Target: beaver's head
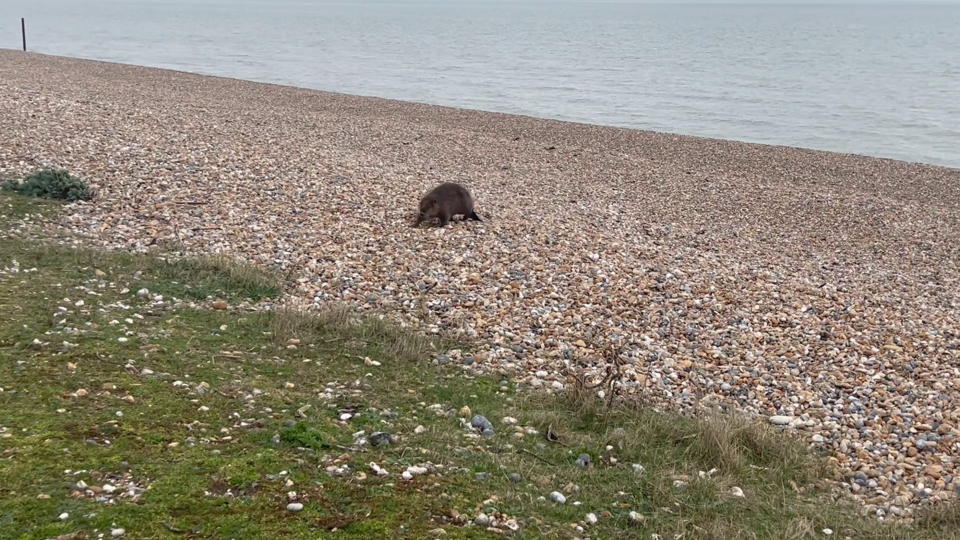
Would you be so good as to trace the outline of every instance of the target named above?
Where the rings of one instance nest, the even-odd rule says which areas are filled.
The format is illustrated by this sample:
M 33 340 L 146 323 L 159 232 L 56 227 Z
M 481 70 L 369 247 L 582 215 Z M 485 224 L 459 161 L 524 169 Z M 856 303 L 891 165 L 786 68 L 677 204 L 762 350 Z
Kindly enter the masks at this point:
M 421 223 L 421 222 L 435 218 L 439 213 L 439 203 L 437 199 L 429 197 L 421 200 L 417 217 L 413 225 L 415 227 Z

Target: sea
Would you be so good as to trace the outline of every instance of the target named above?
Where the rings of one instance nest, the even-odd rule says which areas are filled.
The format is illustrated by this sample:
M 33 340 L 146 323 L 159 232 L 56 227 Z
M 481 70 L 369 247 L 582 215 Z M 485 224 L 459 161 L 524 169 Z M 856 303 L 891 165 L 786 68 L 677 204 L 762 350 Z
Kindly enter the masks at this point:
M 1 0 L 0 5 L 0 48 L 21 48 L 21 16 L 25 19 L 29 51 L 158 67 L 332 91 L 580 122 L 869 155 L 960 168 L 960 3 L 836 3 L 650 3 L 633 1 L 525 0 Z

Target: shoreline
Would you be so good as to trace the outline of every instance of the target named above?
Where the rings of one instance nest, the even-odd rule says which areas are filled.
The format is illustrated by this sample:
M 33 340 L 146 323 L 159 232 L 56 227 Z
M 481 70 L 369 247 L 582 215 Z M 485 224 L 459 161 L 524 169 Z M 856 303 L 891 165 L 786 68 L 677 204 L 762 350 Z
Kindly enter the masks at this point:
M 247 79 L 226 75 L 209 74 L 167 67 L 160 67 L 82 57 L 67 56 L 0 47 L 0 54 L 28 54 L 61 59 L 171 72 L 184 75 L 262 85 L 286 89 L 307 91 L 336 96 L 421 106 L 487 115 L 496 115 L 545 122 L 552 122 L 574 126 L 620 130 L 665 136 L 680 137 L 688 139 L 724 142 L 808 152 L 826 153 L 863 159 L 871 159 L 896 162 L 911 165 L 959 170 L 960 168 L 946 165 L 881 156 L 781 144 L 760 142 L 666 131 L 658 131 L 640 128 L 536 116 L 529 114 L 505 112 L 417 101 L 362 94 L 354 94 L 326 89 L 306 87 L 276 82 Z
M 622 346 L 627 364 L 624 390 L 660 405 L 684 408 L 724 403 L 757 415 L 791 417 L 787 430 L 827 450 L 849 478 L 842 483 L 872 511 L 895 516 L 924 501 L 946 499 L 960 487 L 960 246 L 960 170 L 871 157 L 590 125 L 363 97 L 143 67 L 0 50 L 0 112 L 22 129 L 0 133 L 0 174 L 22 174 L 42 166 L 63 166 L 91 182 L 101 195 L 94 203 L 73 205 L 62 225 L 104 248 L 142 250 L 171 244 L 191 253 L 223 252 L 292 275 L 291 298 L 304 307 L 341 302 L 416 326 L 428 333 L 450 333 L 483 344 L 470 360 L 443 351 L 438 361 L 470 362 L 472 369 L 505 373 L 524 384 L 547 389 L 571 384 L 565 369 L 601 373 L 600 350 L 609 345 Z M 460 224 L 441 230 L 408 227 L 419 194 L 438 182 L 459 179 L 469 185 L 485 222 Z

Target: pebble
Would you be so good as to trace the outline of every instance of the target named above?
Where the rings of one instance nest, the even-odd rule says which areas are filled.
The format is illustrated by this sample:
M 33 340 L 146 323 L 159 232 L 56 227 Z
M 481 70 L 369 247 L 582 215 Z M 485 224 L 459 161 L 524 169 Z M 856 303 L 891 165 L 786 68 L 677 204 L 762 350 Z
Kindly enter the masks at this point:
M 150 296 L 150 292 L 148 288 L 142 288 L 138 290 L 136 294 L 138 297 L 145 298 Z
M 557 491 L 554 491 L 549 494 L 549 498 L 556 503 L 560 504 L 564 504 L 566 501 L 566 497 L 561 493 Z
M 375 432 L 368 436 L 368 441 L 371 446 L 377 448 L 384 447 L 388 446 L 393 443 L 394 438 L 391 434 L 384 432 Z
M 124 528 L 112 528 L 111 531 L 111 536 L 114 537 L 120 537 L 124 536 L 126 532 Z
M 58 517 L 59 520 L 62 521 L 69 519 L 70 515 L 66 512 L 62 512 Z
M 793 420 L 793 418 L 789 416 L 779 415 L 774 415 L 769 418 L 770 422 L 775 425 L 789 425 Z
M 302 503 L 296 502 L 291 502 L 286 505 L 286 509 L 291 512 L 299 512 L 303 510 L 304 506 Z
M 588 468 L 592 462 L 590 454 L 582 453 L 577 457 L 576 461 L 576 465 L 581 468 Z
M 598 521 L 597 515 L 594 513 L 588 513 L 585 517 L 585 522 L 589 525 L 593 525 L 597 523 Z
M 488 419 L 481 415 L 475 415 L 471 420 L 471 426 L 476 429 L 480 431 L 482 435 L 486 437 L 491 436 L 495 434 L 493 426 Z
M 634 524 L 642 524 L 646 519 L 644 515 L 635 511 L 630 511 L 628 515 L 630 521 Z
M 478 526 L 483 527 L 487 527 L 491 525 L 492 521 L 488 515 L 484 513 L 479 513 L 474 520 L 474 523 Z

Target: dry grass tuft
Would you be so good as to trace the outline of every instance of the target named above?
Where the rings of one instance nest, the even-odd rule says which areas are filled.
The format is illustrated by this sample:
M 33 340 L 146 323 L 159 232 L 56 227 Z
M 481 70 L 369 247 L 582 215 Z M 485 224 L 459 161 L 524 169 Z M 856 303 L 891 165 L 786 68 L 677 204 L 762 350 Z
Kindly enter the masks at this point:
M 347 306 L 335 305 L 316 312 L 307 312 L 291 309 L 276 310 L 272 313 L 270 330 L 276 344 L 283 345 L 294 339 L 305 345 L 337 341 L 348 341 L 354 344 L 376 344 L 381 347 L 384 355 L 391 358 L 413 362 L 421 361 L 435 353 L 439 345 L 438 340 L 425 337 L 403 329 L 383 318 L 358 314 Z

